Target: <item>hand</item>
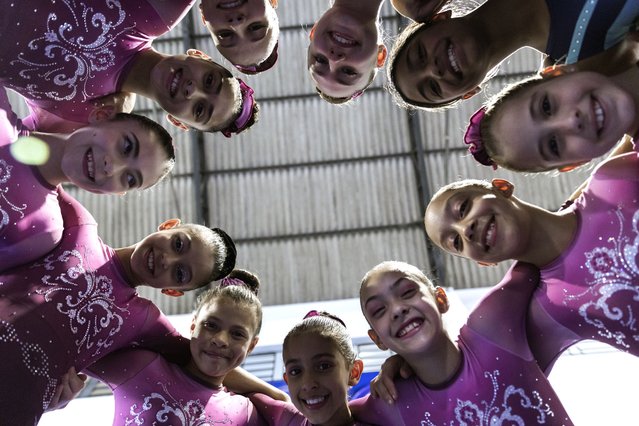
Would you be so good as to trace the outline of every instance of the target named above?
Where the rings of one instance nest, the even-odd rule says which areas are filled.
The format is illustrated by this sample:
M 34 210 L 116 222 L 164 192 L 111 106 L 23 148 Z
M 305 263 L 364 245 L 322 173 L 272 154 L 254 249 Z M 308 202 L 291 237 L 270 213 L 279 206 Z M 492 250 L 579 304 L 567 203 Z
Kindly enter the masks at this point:
M 72 400 L 76 397 L 84 387 L 87 377 L 85 374 L 76 372 L 75 367 L 71 367 L 68 372 L 63 375 L 50 403 L 46 411 L 51 411 L 64 408 Z
M 370 392 L 372 397 L 377 398 L 381 398 L 390 404 L 393 404 L 397 399 L 397 391 L 393 380 L 399 375 L 404 378 L 408 378 L 414 374 L 412 369 L 400 355 L 393 355 L 385 360 L 380 369 L 379 375 L 370 381 Z

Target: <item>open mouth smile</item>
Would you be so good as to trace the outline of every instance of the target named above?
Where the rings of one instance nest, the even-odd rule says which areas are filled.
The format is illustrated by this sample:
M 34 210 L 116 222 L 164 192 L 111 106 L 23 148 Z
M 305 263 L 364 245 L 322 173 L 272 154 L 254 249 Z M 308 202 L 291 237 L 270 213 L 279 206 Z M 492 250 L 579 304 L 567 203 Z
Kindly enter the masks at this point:
M 493 247 L 495 243 L 497 233 L 496 232 L 496 225 L 495 216 L 493 215 L 486 226 L 483 240 L 483 244 L 486 252 L 488 251 Z
M 154 250 L 152 249 L 150 249 L 147 255 L 147 267 L 152 276 L 154 276 L 154 261 Z
M 332 40 L 337 44 L 343 47 L 351 47 L 356 46 L 358 42 L 342 33 L 341 33 L 333 31 L 332 32 L 328 32 Z
M 423 323 L 423 319 L 420 319 L 416 318 L 411 320 L 406 323 L 400 328 L 396 334 L 396 337 L 401 338 L 412 332 L 420 327 Z
M 232 1 L 222 2 L 218 4 L 217 8 L 220 9 L 225 9 L 225 10 L 237 8 L 244 5 L 247 1 L 248 0 L 234 0 Z
M 458 57 L 453 44 L 449 41 L 447 48 L 447 55 L 449 66 L 450 71 L 459 79 L 463 77 L 460 66 Z
M 174 72 L 172 77 L 169 82 L 168 86 L 169 92 L 170 97 L 172 98 L 176 95 L 183 72 L 182 69 L 178 69 L 178 70 Z
M 84 161 L 85 165 L 85 173 L 92 182 L 95 182 L 95 163 L 92 149 L 90 149 L 86 152 Z
M 605 120 L 605 113 L 603 108 L 597 99 L 593 97 L 592 99 L 594 116 L 595 120 L 596 130 L 597 135 L 600 136 L 604 128 Z
M 318 396 L 305 399 L 300 398 L 300 399 L 305 405 L 306 406 L 311 409 L 315 409 L 323 405 L 325 401 L 326 401 L 328 396 L 326 395 L 324 396 Z

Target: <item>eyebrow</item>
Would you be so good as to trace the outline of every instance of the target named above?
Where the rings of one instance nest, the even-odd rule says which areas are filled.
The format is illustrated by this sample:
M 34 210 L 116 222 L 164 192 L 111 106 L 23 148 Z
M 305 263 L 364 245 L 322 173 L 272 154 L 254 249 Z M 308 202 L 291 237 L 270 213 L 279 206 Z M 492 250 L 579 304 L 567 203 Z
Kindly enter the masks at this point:
M 140 147 L 140 143 L 135 133 L 131 132 L 132 139 L 134 140 L 134 151 L 133 153 L 135 158 L 137 158 L 139 154 Z
M 315 360 L 321 358 L 329 358 L 334 359 L 336 358 L 334 354 L 330 353 L 320 353 L 315 355 L 310 359 Z M 295 358 L 294 358 L 286 361 L 285 360 L 285 365 L 287 365 L 291 363 L 299 363 L 300 361 L 299 359 Z

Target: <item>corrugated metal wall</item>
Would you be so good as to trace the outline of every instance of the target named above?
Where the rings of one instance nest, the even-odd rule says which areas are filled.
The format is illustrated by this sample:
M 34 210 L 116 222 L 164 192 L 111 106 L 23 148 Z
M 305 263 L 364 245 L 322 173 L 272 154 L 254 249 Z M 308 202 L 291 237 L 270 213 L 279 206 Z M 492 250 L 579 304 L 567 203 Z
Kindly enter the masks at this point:
M 154 230 L 166 218 L 179 217 L 186 221 L 197 221 L 200 217 L 209 225 L 224 228 L 238 242 L 238 266 L 254 271 L 262 278 L 262 299 L 266 305 L 357 296 L 359 279 L 372 265 L 387 259 L 401 259 L 431 270 L 422 221 L 424 203 L 439 186 L 462 177 L 492 178 L 493 172 L 469 159 L 461 141 L 468 118 L 486 96 L 537 68 L 540 55 L 524 49 L 509 59 L 481 95 L 457 108 L 440 113 L 409 113 L 394 105 L 389 94 L 382 89 L 386 77 L 380 72 L 373 87 L 351 105 L 342 107 L 328 104 L 317 97 L 305 68 L 309 28 L 327 7 L 327 0 L 282 0 L 278 10 L 281 28 L 279 63 L 268 73 L 243 78 L 255 89 L 261 105 L 261 121 L 250 130 L 229 140 L 219 135 L 188 133 L 170 129 L 176 140 L 178 159 L 172 178 L 143 193 L 122 196 L 98 196 L 71 189 L 96 217 L 104 241 L 116 247 L 132 244 Z M 514 181 L 517 196 L 551 209 L 557 208 L 579 183 L 585 179 L 587 172 L 572 173 L 558 177 L 516 175 L 500 171 L 497 175 Z M 472 263 L 435 252 L 429 258 L 443 260 L 443 268 L 438 271 L 447 285 L 459 288 L 483 286 L 498 282 L 506 267 L 480 268 Z M 224 64 L 202 27 L 195 9 L 191 15 L 193 26 L 186 21 L 154 44 L 157 50 L 171 54 L 184 52 L 187 47 L 197 47 Z M 190 312 L 193 294 L 180 299 L 164 298 L 157 291 L 141 290 L 142 294 L 156 301 L 167 314 Z M 383 24 L 390 46 L 401 22 L 388 5 L 383 6 Z M 164 117 L 151 102 L 138 96 L 136 110 L 164 123 Z M 195 186 L 199 180 L 204 197 L 199 200 Z M 203 157 L 197 148 L 201 142 Z

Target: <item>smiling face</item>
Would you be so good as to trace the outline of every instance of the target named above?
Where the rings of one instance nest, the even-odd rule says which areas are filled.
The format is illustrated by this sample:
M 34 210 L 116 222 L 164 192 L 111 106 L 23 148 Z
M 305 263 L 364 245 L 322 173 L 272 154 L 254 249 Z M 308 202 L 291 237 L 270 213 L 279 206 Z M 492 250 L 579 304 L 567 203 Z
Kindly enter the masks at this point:
M 183 291 L 191 290 L 199 287 L 208 281 L 214 269 L 217 252 L 212 244 L 209 236 L 212 232 L 207 228 L 197 225 L 185 225 L 159 231 L 151 234 L 135 245 L 130 261 L 130 266 L 137 281 L 158 289 L 169 289 Z
M 333 341 L 329 338 L 308 332 L 291 337 L 283 351 L 283 357 L 285 365 L 285 376 L 293 404 L 312 424 L 325 426 L 346 424 L 345 420 L 351 419 L 347 404 L 347 391 L 349 386 L 350 374 L 351 369 Z
M 437 349 L 433 347 L 445 335 L 440 310 L 435 299 L 434 290 L 422 283 L 416 282 L 410 279 L 402 272 L 382 271 L 372 274 L 363 285 L 360 292 L 360 301 L 363 313 L 371 327 L 374 339 L 379 346 L 388 348 L 403 356 L 422 354 Z
M 499 191 L 477 186 L 466 186 L 457 189 L 440 192 L 430 201 L 425 214 L 425 228 L 430 239 L 438 246 L 449 253 L 485 263 L 495 263 L 509 259 L 516 259 L 527 250 L 531 231 L 530 218 L 514 197 L 506 197 Z
M 477 88 L 484 79 L 490 68 L 486 55 L 482 55 L 481 47 L 485 42 L 482 31 L 478 31 L 473 24 L 462 18 L 447 18 L 442 14 L 439 19 L 429 24 L 425 24 L 410 37 L 394 58 L 393 77 L 396 88 L 409 103 L 418 105 L 425 104 L 431 105 L 444 104 L 457 99 Z
M 145 189 L 152 186 L 169 171 L 173 163 L 169 161 L 165 150 L 161 146 L 159 135 L 155 132 L 134 120 L 105 120 L 82 128 L 69 135 L 65 143 L 61 161 L 61 168 L 68 181 L 85 190 L 99 194 L 110 193 L 121 193 L 137 189 Z
M 545 80 L 520 90 L 504 101 L 495 113 L 490 132 L 494 141 L 493 148 L 495 160 L 518 170 L 533 171 L 548 170 L 591 160 L 607 153 L 634 125 L 635 113 L 634 103 L 629 95 L 600 73 L 578 72 Z
M 215 385 L 221 385 L 225 375 L 233 369 L 241 364 L 248 354 L 255 346 L 258 340 L 256 336 L 257 321 L 254 309 L 248 309 L 244 306 L 224 297 L 218 297 L 200 309 L 192 324 L 192 333 L 190 345 L 192 359 L 188 365 L 188 370 L 200 378 Z
M 206 131 L 223 127 L 231 121 L 236 111 L 237 102 L 240 98 L 239 83 L 225 68 L 211 61 L 192 55 L 176 55 L 165 57 L 155 65 L 151 72 L 151 88 L 154 98 L 163 109 L 186 125 L 199 130 Z
M 279 35 L 279 23 L 273 5 L 267 0 L 202 0 L 200 7 L 201 14 L 218 50 L 227 60 L 236 65 L 248 66 L 259 64 L 271 54 Z
M 320 91 L 333 98 L 350 98 L 354 93 L 366 88 L 374 75 L 378 62 L 378 30 L 375 22 L 365 21 L 348 11 L 334 6 L 326 11 L 317 22 L 313 31 L 307 54 L 307 66 L 311 77 Z

